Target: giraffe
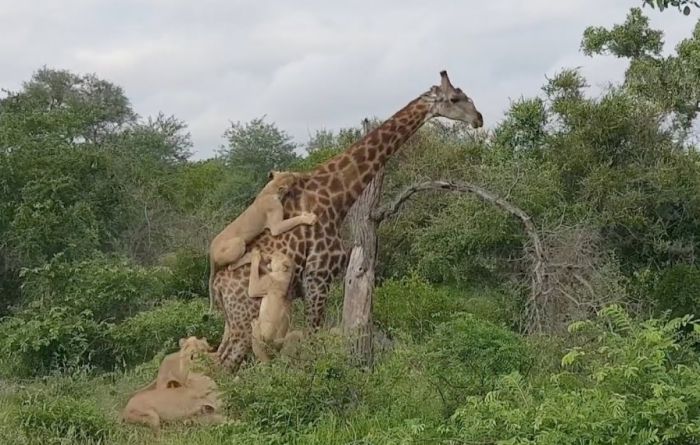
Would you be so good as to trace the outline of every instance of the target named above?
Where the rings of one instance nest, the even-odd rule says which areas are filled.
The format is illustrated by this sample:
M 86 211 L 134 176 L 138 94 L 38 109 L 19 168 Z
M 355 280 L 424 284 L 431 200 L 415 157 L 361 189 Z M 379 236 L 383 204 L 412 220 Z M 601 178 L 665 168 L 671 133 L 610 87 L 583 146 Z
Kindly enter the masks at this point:
M 248 249 L 258 248 L 266 257 L 275 251 L 280 251 L 294 260 L 294 272 L 287 297 L 303 297 L 305 301 L 305 312 L 308 328 L 317 329 L 323 321 L 326 301 L 332 281 L 339 276 L 346 266 L 347 255 L 340 233 L 340 227 L 349 209 L 375 175 L 385 164 L 390 156 L 429 119 L 437 116 L 468 123 L 474 128 L 483 127 L 483 118 L 471 99 L 460 89 L 452 86 L 446 71 L 441 71 L 441 86 L 433 86 L 346 150 L 303 176 L 291 187 L 284 204 L 285 218 L 311 211 L 318 217 L 317 224 L 301 226 L 274 238 L 266 230 L 248 245 Z M 213 283 L 215 296 L 225 313 L 225 325 L 223 337 L 217 352 L 218 359 L 226 367 L 236 370 L 251 348 L 251 323 L 258 315 L 260 300 L 248 298 L 247 292 L 250 267 L 246 265 L 235 269 L 229 266 L 218 270 Z

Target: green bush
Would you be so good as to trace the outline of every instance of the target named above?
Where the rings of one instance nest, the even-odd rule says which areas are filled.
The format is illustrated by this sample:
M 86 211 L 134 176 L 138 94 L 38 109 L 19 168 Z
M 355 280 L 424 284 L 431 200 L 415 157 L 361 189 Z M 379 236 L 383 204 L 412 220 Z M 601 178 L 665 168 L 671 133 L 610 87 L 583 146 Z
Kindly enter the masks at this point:
M 70 396 L 50 397 L 44 394 L 39 393 L 26 396 L 20 405 L 17 413 L 19 426 L 24 434 L 37 442 L 50 443 L 105 443 L 114 429 L 114 424 L 97 407 L 94 401 L 87 398 L 79 399 Z
M 239 373 L 240 379 L 220 386 L 226 395 L 227 405 L 232 412 L 238 413 L 243 421 L 263 430 L 285 433 L 314 425 L 323 415 L 331 414 L 343 416 L 361 400 L 365 377 L 351 362 L 345 350 L 342 338 L 328 334 L 320 333 L 312 338 L 304 341 L 301 346 L 297 358 L 288 358 L 282 357 L 265 365 L 256 365 L 241 369 Z
M 374 416 L 380 417 L 385 422 L 399 427 L 408 419 L 419 419 L 423 422 L 439 424 L 443 419 L 443 403 L 440 393 L 440 389 L 425 367 L 426 362 L 424 358 L 425 346 L 414 342 L 409 338 L 398 339 L 394 348 L 377 362 L 375 368 L 369 378 L 368 385 L 364 398 L 362 408 Z
M 7 318 L 0 324 L 0 353 L 5 357 L 2 372 L 21 376 L 38 375 L 57 370 L 73 370 L 84 366 L 109 365 L 110 359 L 105 348 L 108 341 L 109 325 L 94 321 L 90 311 L 74 312 L 72 308 L 54 307 L 44 311 Z
M 441 393 L 445 403 L 445 409 L 448 414 L 470 394 L 484 394 L 493 388 L 498 376 L 513 372 L 528 373 L 534 361 L 532 352 L 522 338 L 510 331 L 487 321 L 479 320 L 469 314 L 457 314 L 450 321 L 440 324 L 427 342 L 424 357 L 427 370 L 441 388 Z
M 92 259 L 76 262 L 65 262 L 60 256 L 41 267 L 24 271 L 23 297 L 25 301 L 33 303 L 32 310 L 47 306 L 65 306 L 77 311 L 90 310 L 97 321 L 119 321 L 132 315 L 162 299 L 164 294 L 163 271 L 157 268 L 149 269 L 134 264 L 124 259 L 98 256 Z
M 378 325 L 386 329 L 400 330 L 410 334 L 417 339 L 423 338 L 432 332 L 437 324 L 447 321 L 457 312 L 465 312 L 474 313 L 478 318 L 482 318 L 497 322 L 507 322 L 510 315 L 505 306 L 505 298 L 497 291 L 475 290 L 468 295 L 452 288 L 434 286 L 414 275 L 400 279 L 389 279 L 376 289 L 373 310 L 373 316 Z
M 672 317 L 677 317 L 689 314 L 700 316 L 700 267 L 682 264 L 670 267 L 660 272 L 658 277 L 652 288 L 651 293 L 652 300 L 658 311 L 669 311 Z
M 477 289 L 471 292 L 474 296 L 470 297 L 464 296 L 463 312 L 471 314 L 477 319 L 491 322 L 496 324 L 508 326 L 513 326 L 520 315 L 520 302 L 521 298 L 517 291 L 513 288 L 509 288 L 505 287 Z
M 453 201 L 434 218 L 432 224 L 421 231 L 412 250 L 411 254 L 418 259 L 416 269 L 431 282 L 446 283 L 493 285 L 499 281 L 498 273 L 502 271 L 503 258 L 520 253 L 522 249 L 523 232 L 516 219 L 508 215 L 491 205 L 487 205 L 470 198 L 461 198 Z
M 208 301 L 200 299 L 193 301 L 169 301 L 154 309 L 142 312 L 114 326 L 111 332 L 112 349 L 118 362 L 131 365 L 150 360 L 157 353 L 163 350 L 176 350 L 179 338 L 190 336 L 206 337 L 212 347 L 217 344 L 223 331 L 223 319 L 220 311 L 213 316 L 204 317 L 208 305 Z
M 700 332 L 700 326 L 689 322 L 688 318 L 669 321 L 650 320 L 636 324 L 618 306 L 605 309 L 597 322 L 577 322 L 569 328 L 580 340 L 580 346 L 572 348 L 561 360 L 564 370 L 540 380 L 537 386 L 517 373 L 509 374 L 498 381 L 494 390 L 485 395 L 470 396 L 451 419 L 450 431 L 461 441 L 469 443 L 488 442 L 494 443 L 559 445 L 576 444 L 697 444 L 700 430 L 697 417 L 700 412 L 700 369 L 697 355 L 690 356 L 684 361 L 676 361 L 673 353 L 682 346 L 677 342 L 677 331 L 685 325 Z
M 0 369 L 2 373 L 25 375 L 38 375 L 57 370 L 70 370 L 87 367 L 109 370 L 123 364 L 134 364 L 149 360 L 159 351 L 176 347 L 178 339 L 190 335 L 205 336 L 214 345 L 219 341 L 223 326 L 221 315 L 204 317 L 206 309 L 205 300 L 168 302 L 154 309 L 142 311 L 161 298 L 164 287 L 163 269 L 150 270 L 121 261 L 109 260 L 103 258 L 74 264 L 56 261 L 27 273 L 27 294 L 33 299 L 22 312 L 4 319 L 0 325 L 0 349 L 9 360 Z
M 188 298 L 208 296 L 209 291 L 208 287 L 209 267 L 207 253 L 188 249 L 181 249 L 167 256 L 163 262 L 168 271 L 165 281 L 165 294 L 182 298 Z

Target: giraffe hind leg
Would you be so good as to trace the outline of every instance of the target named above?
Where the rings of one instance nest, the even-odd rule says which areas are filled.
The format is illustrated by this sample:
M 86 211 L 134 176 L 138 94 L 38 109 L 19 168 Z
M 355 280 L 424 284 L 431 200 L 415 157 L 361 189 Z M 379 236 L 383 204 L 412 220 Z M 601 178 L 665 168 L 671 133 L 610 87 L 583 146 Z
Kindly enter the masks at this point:
M 244 359 L 251 349 L 250 329 L 233 331 L 229 328 L 228 335 L 221 342 L 217 351 L 218 360 L 222 366 L 233 372 L 237 371 Z
M 317 330 L 324 324 L 325 310 L 325 306 L 329 295 L 331 280 L 332 277 L 319 274 L 311 274 L 303 276 L 303 286 L 304 292 L 305 310 L 308 328 L 312 330 Z

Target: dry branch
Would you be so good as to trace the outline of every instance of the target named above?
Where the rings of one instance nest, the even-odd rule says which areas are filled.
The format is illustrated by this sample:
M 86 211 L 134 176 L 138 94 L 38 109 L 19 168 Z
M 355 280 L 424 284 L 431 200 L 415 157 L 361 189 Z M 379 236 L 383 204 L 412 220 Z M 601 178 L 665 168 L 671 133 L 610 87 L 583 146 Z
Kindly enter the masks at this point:
M 397 213 L 404 202 L 417 192 L 426 191 L 445 191 L 461 193 L 471 193 L 481 200 L 496 206 L 509 214 L 518 218 L 522 224 L 532 246 L 532 265 L 530 289 L 530 295 L 527 306 L 526 313 L 527 320 L 525 330 L 529 332 L 542 329 L 543 323 L 543 305 L 546 306 L 547 296 L 544 291 L 545 281 L 545 255 L 543 245 L 538 231 L 529 215 L 523 210 L 510 202 L 479 186 L 465 182 L 435 181 L 429 181 L 409 186 L 390 203 L 373 212 L 372 217 L 377 224 Z
M 429 181 L 410 186 L 403 191 L 394 201 L 383 207 L 373 212 L 372 216 L 375 221 L 380 222 L 396 213 L 403 203 L 414 194 L 421 191 L 437 190 L 454 192 L 471 193 L 475 195 L 480 199 L 491 204 L 495 205 L 510 214 L 517 217 L 523 225 L 528 236 L 534 247 L 534 254 L 536 261 L 534 271 L 538 282 L 542 282 L 543 278 L 542 271 L 542 267 L 544 260 L 544 256 L 541 239 L 531 218 L 525 211 L 506 200 L 479 186 L 464 182 L 434 181 Z

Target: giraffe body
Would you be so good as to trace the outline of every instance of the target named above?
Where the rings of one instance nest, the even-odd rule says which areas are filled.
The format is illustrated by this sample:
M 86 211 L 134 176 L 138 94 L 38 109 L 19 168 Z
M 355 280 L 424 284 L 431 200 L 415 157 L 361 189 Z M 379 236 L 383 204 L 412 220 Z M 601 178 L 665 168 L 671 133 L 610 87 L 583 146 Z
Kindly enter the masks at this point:
M 435 116 L 441 116 L 470 123 L 475 129 L 483 125 L 482 117 L 471 100 L 459 89 L 453 87 L 443 70 L 441 87 L 435 86 L 413 101 L 344 152 L 321 165 L 290 187 L 284 202 L 284 219 L 308 212 L 317 215 L 317 223 L 312 226 L 299 226 L 273 238 L 267 230 L 250 243 L 247 248 L 258 249 L 266 256 L 278 251 L 288 256 L 294 262 L 294 271 L 288 291 L 290 298 L 304 297 L 307 323 L 310 328 L 318 328 L 323 321 L 326 301 L 332 281 L 340 276 L 347 263 L 347 250 L 340 235 L 340 227 L 350 207 L 392 154 L 429 119 Z M 226 267 L 217 272 L 213 282 L 213 289 L 224 309 L 226 324 L 223 337 L 217 353 L 221 362 L 231 368 L 237 368 L 251 348 L 251 323 L 258 315 L 260 302 L 247 296 L 250 265 L 237 268 Z

